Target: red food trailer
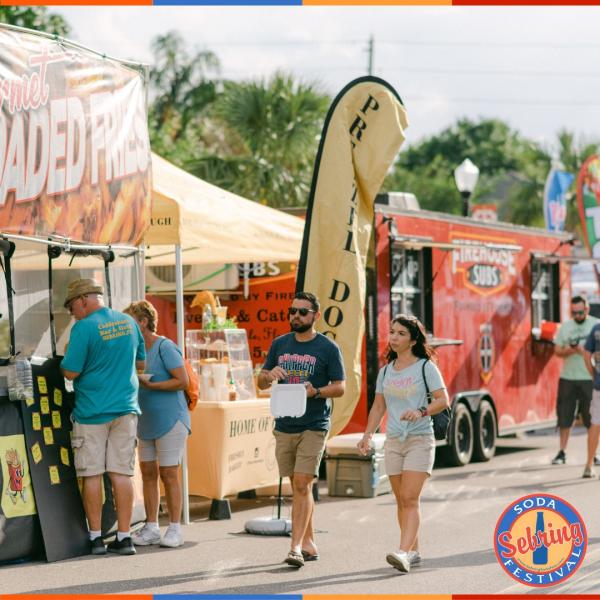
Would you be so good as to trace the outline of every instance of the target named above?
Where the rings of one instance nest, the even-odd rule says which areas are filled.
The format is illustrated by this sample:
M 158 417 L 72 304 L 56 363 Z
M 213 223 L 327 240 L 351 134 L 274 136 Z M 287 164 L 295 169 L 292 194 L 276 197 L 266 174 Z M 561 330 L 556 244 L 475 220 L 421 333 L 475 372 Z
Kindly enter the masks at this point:
M 378 369 L 384 364 L 390 322 L 393 315 L 399 313 L 415 315 L 424 323 L 437 349 L 438 359 L 453 404 L 453 416 L 448 444 L 451 461 L 458 465 L 476 460 L 488 460 L 494 455 L 497 436 L 551 426 L 555 421 L 555 398 L 561 363 L 554 355 L 551 340 L 537 339 L 540 331 L 552 331 L 551 323 L 558 323 L 568 310 L 570 301 L 569 264 L 571 235 L 503 223 L 490 223 L 441 213 L 395 208 L 391 202 L 395 194 L 379 195 L 376 205 L 372 253 L 368 275 L 366 344 L 363 354 L 363 393 L 346 432 L 363 431 L 373 396 Z
M 437 348 L 438 361 L 454 405 L 448 452 L 451 462 L 464 465 L 473 459 L 488 460 L 494 455 L 497 436 L 551 426 L 555 423 L 555 396 L 562 361 L 553 356 L 552 334 L 563 316 L 568 314 L 571 292 L 570 280 L 571 236 L 505 223 L 492 223 L 440 213 L 394 207 L 389 201 L 406 195 L 389 194 L 378 196 L 367 277 L 366 330 L 362 353 L 363 377 L 361 398 L 343 433 L 364 431 L 379 368 L 383 365 L 391 316 L 401 312 L 420 317 Z M 293 268 L 286 277 L 270 277 L 263 262 L 252 266 L 261 277 L 250 279 L 250 296 L 245 300 L 241 289 L 220 294 L 229 311 L 248 332 L 254 363 L 261 364 L 274 336 L 287 332 L 289 326 L 285 310 L 294 294 Z M 170 319 L 165 316 L 161 325 L 165 327 Z

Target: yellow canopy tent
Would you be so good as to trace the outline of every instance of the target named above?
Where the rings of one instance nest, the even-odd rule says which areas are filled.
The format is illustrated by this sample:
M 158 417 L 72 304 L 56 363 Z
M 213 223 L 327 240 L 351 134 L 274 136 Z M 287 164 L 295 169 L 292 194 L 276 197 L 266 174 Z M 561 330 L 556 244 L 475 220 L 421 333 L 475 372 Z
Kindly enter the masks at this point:
M 176 265 L 176 304 L 178 344 L 184 354 L 183 275 L 183 264 L 190 265 L 237 263 L 260 261 L 295 261 L 299 259 L 304 226 L 303 220 L 243 198 L 199 179 L 170 163 L 156 154 L 152 154 L 153 202 L 151 224 L 144 237 L 144 242 L 147 247 L 145 257 L 147 266 Z M 183 510 L 185 523 L 189 523 L 187 460 L 184 456 L 183 467 Z
M 173 265 L 175 251 L 174 246 L 180 245 L 184 263 L 189 265 L 236 263 L 263 261 L 291 262 L 299 259 L 304 224 L 303 220 L 236 195 L 204 181 L 188 173 L 153 153 L 152 158 L 153 180 L 153 203 L 151 224 L 145 235 L 147 265 L 154 266 Z

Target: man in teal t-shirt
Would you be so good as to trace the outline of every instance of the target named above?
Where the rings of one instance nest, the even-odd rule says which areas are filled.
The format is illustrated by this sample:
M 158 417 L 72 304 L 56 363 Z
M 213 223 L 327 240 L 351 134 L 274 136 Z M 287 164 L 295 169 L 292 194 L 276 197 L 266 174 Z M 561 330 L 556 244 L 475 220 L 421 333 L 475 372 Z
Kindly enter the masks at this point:
M 92 554 L 105 554 L 107 550 L 101 538 L 102 486 L 103 473 L 108 472 L 113 487 L 118 521 L 117 539 L 108 545 L 108 550 L 124 555 L 136 554 L 130 535 L 130 524 L 133 507 L 133 491 L 132 480 L 135 458 L 137 419 L 140 412 L 137 398 L 138 384 L 136 369 L 143 370 L 145 365 L 145 348 L 143 338 L 135 320 L 128 315 L 103 306 L 103 287 L 91 279 L 78 279 L 69 284 L 64 305 L 77 321 L 72 328 L 68 347 L 61 365 L 64 377 L 74 381 L 75 405 L 72 415 L 73 427 L 71 440 L 77 474 L 83 478 L 83 500 L 89 528 Z
M 584 425 L 589 429 L 590 425 L 590 405 L 592 394 L 592 379 L 585 365 L 584 356 L 584 344 L 593 327 L 599 320 L 589 315 L 589 307 L 585 298 L 576 295 L 571 301 L 571 314 L 572 318 L 561 325 L 554 340 L 555 346 L 555 354 L 564 359 L 564 362 L 559 381 L 557 400 L 557 421 L 559 429 L 560 449 L 556 457 L 552 460 L 552 464 L 564 464 L 566 460 L 566 450 L 573 421 L 576 414 L 578 403 Z M 586 469 L 583 476 L 590 478 L 593 474 L 590 469 Z

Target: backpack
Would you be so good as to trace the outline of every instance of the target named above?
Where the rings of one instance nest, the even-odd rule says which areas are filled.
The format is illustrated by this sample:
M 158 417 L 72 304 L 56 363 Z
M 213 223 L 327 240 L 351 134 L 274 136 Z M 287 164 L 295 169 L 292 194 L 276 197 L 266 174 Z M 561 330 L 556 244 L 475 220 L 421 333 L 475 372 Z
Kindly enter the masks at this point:
M 434 433 L 435 440 L 447 440 L 451 416 L 450 408 L 446 407 L 443 411 L 432 416 L 431 415 Z M 427 400 L 429 406 L 432 397 L 427 382 L 425 374 L 425 365 L 429 359 L 425 359 L 422 366 L 422 376 L 426 391 Z
M 199 378 L 196 372 L 187 358 L 184 358 L 184 367 L 188 376 L 188 386 L 183 390 L 189 411 L 194 410 L 199 399 Z M 159 345 L 158 350 L 159 355 L 166 369 L 166 367 L 161 352 L 161 346 L 166 338 L 163 337 Z
M 443 411 L 434 415 L 430 415 L 432 422 L 434 433 L 434 438 L 437 440 L 447 440 L 449 431 L 449 426 L 451 418 L 451 412 L 449 408 L 445 408 Z M 428 386 L 425 374 L 425 366 L 429 359 L 425 359 L 422 365 L 422 377 L 426 392 L 427 403 L 430 404 L 432 396 Z M 383 377 L 385 377 L 388 367 L 390 363 L 385 365 Z

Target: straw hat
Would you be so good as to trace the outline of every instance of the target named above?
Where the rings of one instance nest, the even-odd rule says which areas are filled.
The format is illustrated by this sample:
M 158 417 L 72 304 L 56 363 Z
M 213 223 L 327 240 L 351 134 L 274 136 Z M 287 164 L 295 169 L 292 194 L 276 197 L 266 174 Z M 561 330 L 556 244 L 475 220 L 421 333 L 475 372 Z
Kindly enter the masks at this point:
M 77 279 L 72 281 L 68 284 L 67 293 L 64 303 L 65 309 L 71 301 L 76 298 L 88 294 L 104 294 L 102 285 L 91 279 L 84 278 L 82 279 Z

